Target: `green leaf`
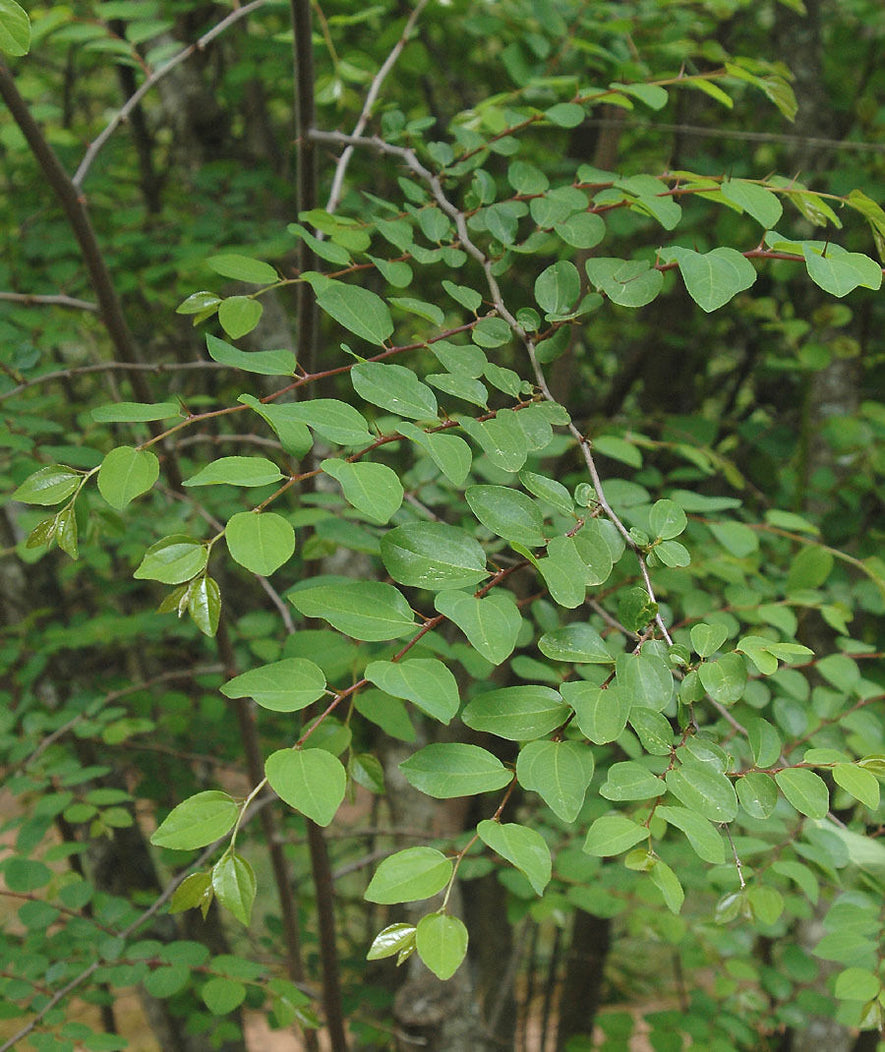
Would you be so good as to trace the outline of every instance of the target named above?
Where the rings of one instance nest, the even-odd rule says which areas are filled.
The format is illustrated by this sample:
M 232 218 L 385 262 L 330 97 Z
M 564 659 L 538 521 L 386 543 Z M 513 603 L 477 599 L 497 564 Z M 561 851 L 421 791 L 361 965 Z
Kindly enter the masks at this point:
M 367 901 L 383 904 L 392 904 L 417 901 L 429 898 L 441 891 L 451 880 L 453 872 L 453 862 L 436 849 L 424 845 L 399 851 L 383 860 L 374 874 L 364 895 Z
M 560 690 L 565 701 L 574 709 L 579 730 L 593 743 L 599 745 L 615 741 L 624 730 L 631 711 L 632 703 L 630 696 L 613 684 L 605 690 L 585 681 L 570 681 L 561 684 Z
M 805 242 L 802 249 L 809 277 L 821 288 L 832 295 L 841 298 L 859 286 L 876 290 L 880 288 L 882 283 L 882 268 L 869 257 L 860 253 L 850 252 L 838 245 L 830 243 L 819 247 L 815 242 Z
M 265 764 L 265 774 L 272 789 L 287 804 L 321 826 L 327 826 L 333 819 L 345 795 L 347 779 L 345 768 L 335 756 L 321 748 L 279 749 L 269 756 Z
M 224 253 L 209 257 L 206 262 L 210 269 L 221 276 L 247 283 L 266 285 L 278 282 L 279 276 L 274 268 L 266 263 L 244 255 L 233 253 Z
M 568 490 L 558 481 L 523 468 L 519 475 L 520 481 L 525 488 L 536 497 L 549 504 L 566 515 L 573 515 L 575 505 L 572 497 Z
M 332 263 L 337 267 L 349 267 L 352 263 L 351 253 L 346 247 L 331 240 L 320 240 L 298 223 L 289 223 L 287 227 L 288 232 L 303 240 L 310 250 L 320 258 Z
M 200 991 L 200 995 L 207 1007 L 213 1015 L 224 1015 L 236 1010 L 246 997 L 246 987 L 241 981 L 220 977 L 213 977 L 206 982 Z
M 424 449 L 450 482 L 457 487 L 462 486 L 469 473 L 472 461 L 472 454 L 469 446 L 464 440 L 455 435 L 425 432 L 413 424 L 403 421 L 396 426 L 399 433 L 415 442 Z
M 4 884 L 9 891 L 18 894 L 27 894 L 46 886 L 53 877 L 53 872 L 46 864 L 38 860 L 25 858 L 19 855 L 13 855 L 6 859 L 3 871 Z
M 614 763 L 608 770 L 606 780 L 599 791 L 603 798 L 614 801 L 625 801 L 651 799 L 662 795 L 668 790 L 663 781 L 640 763 L 633 761 Z
M 437 305 L 410 297 L 390 297 L 389 302 L 403 310 L 421 317 L 437 326 L 442 326 L 445 319 L 445 314 Z
M 631 706 L 628 722 L 636 733 L 644 749 L 652 755 L 670 755 L 673 747 L 674 735 L 670 723 L 663 714 L 648 708 Z
M 510 595 L 497 591 L 478 599 L 471 595 L 455 590 L 445 590 L 434 596 L 434 605 L 437 611 L 452 620 L 463 632 L 472 646 L 493 665 L 499 665 L 511 654 L 515 646 L 522 622 L 518 607 Z
M 778 665 L 778 658 L 790 663 L 800 658 L 813 656 L 813 652 L 809 648 L 793 643 L 782 643 L 760 636 L 749 635 L 741 638 L 735 649 L 747 655 L 762 675 L 770 675 L 777 671 Z
M 668 706 L 675 693 L 675 685 L 672 672 L 663 659 L 653 654 L 648 654 L 643 651 L 638 654 L 619 654 L 616 663 L 617 676 L 616 680 L 618 688 L 626 697 L 630 698 L 632 706 L 640 706 L 657 711 L 661 711 Z
M 503 688 L 479 694 L 466 706 L 461 715 L 462 721 L 471 729 L 492 733 L 507 740 L 526 741 L 542 737 L 562 725 L 569 714 L 569 707 L 564 704 L 558 691 L 551 687 L 533 684 Z
M 148 579 L 167 584 L 178 584 L 190 580 L 205 569 L 208 561 L 208 550 L 205 544 L 183 535 L 171 535 L 158 541 L 147 550 L 143 559 L 133 575 L 137 579 Z
M 554 660 L 574 663 L 613 664 L 614 658 L 606 646 L 601 636 L 585 622 L 577 621 L 558 629 L 543 634 L 538 643 L 539 650 L 546 656 Z
M 401 506 L 403 498 L 403 488 L 396 473 L 386 464 L 351 462 L 337 459 L 325 459 L 319 467 L 338 481 L 348 502 L 375 522 L 385 524 Z
M 687 525 L 687 520 L 684 510 L 672 500 L 663 499 L 657 501 L 653 506 L 649 515 L 649 526 L 654 537 L 666 540 L 670 540 L 680 535 L 685 529 Z
M 92 418 L 97 422 L 145 422 L 169 419 L 182 416 L 181 405 L 173 402 L 155 403 L 116 402 L 94 408 L 91 412 Z
M 535 281 L 534 290 L 536 302 L 547 315 L 564 315 L 575 306 L 581 291 L 580 275 L 574 264 L 566 260 L 560 260 L 545 269 Z
M 646 260 L 624 260 L 612 258 L 601 257 L 586 260 L 585 267 L 588 278 L 596 288 L 615 304 L 630 308 L 639 308 L 653 301 L 659 294 L 663 286 L 663 273 Z
M 252 572 L 264 576 L 272 574 L 290 559 L 295 549 L 295 531 L 286 519 L 274 512 L 240 512 L 230 518 L 225 528 L 225 539 L 232 558 L 238 563 Z
M 425 378 L 428 383 L 438 390 L 453 397 L 458 398 L 485 409 L 488 405 L 488 390 L 484 384 L 478 380 L 468 377 L 462 373 L 454 374 L 444 373 L 442 374 L 428 374 Z
M 665 903 L 670 911 L 675 914 L 679 913 L 684 900 L 684 891 L 678 878 L 672 869 L 659 859 L 656 859 L 648 874 L 652 881 L 662 893 Z
M 627 630 L 638 633 L 648 625 L 658 614 L 658 604 L 652 600 L 646 589 L 640 586 L 634 586 L 621 593 L 618 602 L 618 618 Z
M 756 884 L 751 884 L 747 890 L 747 903 L 751 912 L 753 919 L 760 923 L 770 926 L 777 922 L 783 912 L 784 906 L 783 898 L 778 890 L 774 888 Z
M 716 701 L 724 705 L 732 705 L 743 696 L 748 677 L 745 662 L 738 653 L 728 653 L 713 661 L 704 662 L 698 669 L 699 677 L 705 691 Z
M 373 263 L 387 283 L 398 288 L 405 288 L 412 284 L 414 273 L 409 264 L 403 261 L 387 260 L 367 253 L 368 259 Z M 329 245 L 325 242 L 320 244 Z
M 254 668 L 227 681 L 220 689 L 224 696 L 230 698 L 251 697 L 257 704 L 266 709 L 281 712 L 292 712 L 300 710 L 320 698 L 325 691 L 326 679 L 321 669 L 309 659 L 299 657 L 280 660 Z
M 271 461 L 263 457 L 243 456 L 230 456 L 220 458 L 208 464 L 194 475 L 183 481 L 182 485 L 189 486 L 226 484 L 250 487 L 259 487 L 277 482 L 284 477 L 277 466 Z
M 507 860 L 523 873 L 538 896 L 542 895 L 551 878 L 552 866 L 550 851 L 544 839 L 537 831 L 515 823 L 501 823 L 491 820 L 481 820 L 476 827 L 479 837 L 487 846 Z
M 827 579 L 835 563 L 832 554 L 823 547 L 805 547 L 796 557 L 791 564 L 786 585 L 786 591 L 788 595 L 798 591 L 819 588 Z
M 617 436 L 611 435 L 601 435 L 593 439 L 593 448 L 595 452 L 637 468 L 642 467 L 643 461 L 642 453 L 635 444 Z
M 772 863 L 772 870 L 794 882 L 803 892 L 812 904 L 816 904 L 819 900 L 820 886 L 817 878 L 811 868 L 801 863 L 789 860 L 779 860 Z
M 575 821 L 583 805 L 586 793 L 594 772 L 594 759 L 592 751 L 585 744 L 574 741 L 535 741 L 528 742 L 520 751 L 516 766 L 517 779 L 525 790 L 536 792 L 561 820 L 569 823 Z
M 482 304 L 482 297 L 480 293 L 469 287 L 456 284 L 448 280 L 443 280 L 441 284 L 443 288 L 448 294 L 453 299 L 468 310 L 474 313 L 479 309 Z
M 559 605 L 569 609 L 574 609 L 583 603 L 587 586 L 586 573 L 586 565 L 581 558 L 574 538 L 565 536 L 556 536 L 547 545 L 547 556 L 537 561 L 537 568 L 543 577 L 552 599 Z
M 759 544 L 757 535 L 750 527 L 742 523 L 732 522 L 708 523 L 708 527 L 716 539 L 729 553 L 737 558 L 744 558 L 758 550 Z
M 704 861 L 714 864 L 724 864 L 726 856 L 723 838 L 712 823 L 706 818 L 686 808 L 660 805 L 655 809 L 655 815 L 663 819 L 683 832 L 697 855 Z
M 245 926 L 249 923 L 256 893 L 256 879 L 251 866 L 243 857 L 229 850 L 214 866 L 212 872 L 212 886 L 219 903 L 228 910 Z
M 202 575 L 191 582 L 187 592 L 187 607 L 189 615 L 202 633 L 213 638 L 218 630 L 221 608 L 221 596 L 219 587 L 216 581 L 208 576 Z
M 690 634 L 693 650 L 702 658 L 709 658 L 719 650 L 728 636 L 728 629 L 722 624 L 711 625 L 704 623 L 699 623 L 691 627 Z
M 292 420 L 305 424 L 329 442 L 348 447 L 370 445 L 373 441 L 373 437 L 369 431 L 367 422 L 360 412 L 345 402 L 335 399 L 312 399 L 304 402 L 289 403 L 275 408 L 285 409 L 287 414 Z
M 149 839 L 154 846 L 178 850 L 191 850 L 209 845 L 227 834 L 233 827 L 239 813 L 239 807 L 227 793 L 211 789 L 192 796 L 176 806 Z
M 30 46 L 30 22 L 28 14 L 15 0 L 0 0 L 0 51 L 13 56 L 22 56 L 28 53 Z
M 381 539 L 381 555 L 385 568 L 393 579 L 401 584 L 433 590 L 474 586 L 488 576 L 485 554 L 480 544 L 462 529 L 440 522 L 417 522 L 405 524 L 387 532 Z
M 222 301 L 222 297 L 212 292 L 204 291 L 199 291 L 190 295 L 177 307 L 175 313 L 183 315 L 198 315 L 194 319 L 195 326 L 215 312 Z
M 263 306 L 260 301 L 244 296 L 232 296 L 224 299 L 218 307 L 218 320 L 227 335 L 232 339 L 238 339 L 252 331 L 257 327 L 263 312 Z
M 879 996 L 882 988 L 882 983 L 878 975 L 871 970 L 859 967 L 848 967 L 837 976 L 834 989 L 835 996 L 841 1000 L 864 1002 L 870 1001 Z
M 761 718 L 751 718 L 746 724 L 748 739 L 753 755 L 755 765 L 761 768 L 770 767 L 777 763 L 780 757 L 783 745 L 779 731 L 766 720 Z
M 261 375 L 278 376 L 288 376 L 295 374 L 296 364 L 295 354 L 286 349 L 262 351 L 243 351 L 211 334 L 206 334 L 206 344 L 209 355 L 215 361 L 234 368 Z M 171 415 L 180 415 L 180 407 L 176 407 L 176 413 Z
M 718 771 L 707 765 L 687 764 L 666 774 L 667 787 L 678 800 L 690 810 L 707 818 L 712 822 L 730 822 L 736 817 L 738 805 L 735 789 L 730 779 Z
M 100 467 L 97 480 L 100 493 L 109 504 L 117 510 L 121 510 L 136 497 L 152 488 L 159 475 L 159 461 L 155 454 L 149 450 L 141 450 L 128 446 L 122 446 L 110 451 L 104 458 Z
M 602 241 L 606 233 L 605 223 L 599 215 L 586 212 L 580 212 L 560 222 L 556 222 L 553 226 L 554 233 L 567 244 L 578 249 L 586 250 L 594 247 Z
M 369 641 L 379 641 L 400 637 L 414 629 L 414 616 L 405 598 L 395 587 L 382 583 L 363 581 L 349 581 L 328 585 L 317 585 L 287 593 L 286 597 L 304 617 L 324 619 L 335 628 L 352 638 Z
M 317 292 L 316 299 L 319 307 L 347 330 L 370 343 L 381 346 L 395 330 L 388 306 L 378 295 L 360 286 L 347 284 L 337 281 L 327 281 Z
M 370 753 L 352 753 L 347 764 L 347 773 L 350 780 L 377 795 L 383 794 L 385 790 L 384 770 L 380 761 Z
M 479 346 L 485 348 L 494 348 L 502 346 L 508 343 L 513 335 L 509 325 L 504 319 L 497 317 L 487 317 L 481 319 L 470 331 L 471 339 Z
M 285 403 L 277 405 L 269 403 L 263 403 L 250 394 L 241 394 L 238 399 L 239 402 L 248 406 L 268 423 L 280 440 L 283 450 L 296 459 L 301 459 L 309 452 L 313 444 L 313 439 L 307 426 L 301 422 L 297 414 L 292 412 L 297 408 L 296 403 Z
M 56 514 L 56 524 L 55 539 L 60 549 L 74 559 L 78 559 L 76 510 L 72 502 Z
M 495 756 L 478 746 L 464 743 L 433 743 L 421 749 L 399 765 L 409 784 L 420 791 L 436 799 L 445 799 L 471 795 L 498 790 L 510 783 L 512 775 Z
M 532 499 L 519 491 L 508 487 L 489 485 L 476 485 L 465 489 L 465 497 L 476 518 L 494 534 L 506 540 L 515 540 L 529 547 L 539 547 L 545 543 L 542 514 Z
M 737 794 L 741 807 L 750 817 L 764 820 L 772 814 L 777 804 L 778 793 L 775 781 L 767 774 L 752 772 L 737 780 L 736 787 Z
M 516 418 L 517 414 L 511 410 L 499 410 L 495 418 L 480 423 L 468 416 L 459 415 L 457 419 L 461 427 L 468 436 L 476 441 L 495 466 L 507 472 L 516 472 L 524 465 L 528 451 L 527 439 Z
M 365 677 L 388 694 L 412 701 L 427 714 L 447 725 L 458 710 L 460 701 L 457 683 L 451 671 L 438 659 L 413 658 L 398 662 L 384 661 L 375 661 L 368 664 L 365 671 Z
M 191 874 L 183 880 L 176 889 L 170 901 L 170 913 L 174 914 L 190 909 L 199 907 L 207 909 L 212 900 L 213 894 L 211 883 L 211 872 L 197 872 Z
M 592 824 L 587 834 L 583 848 L 585 853 L 602 857 L 614 856 L 628 849 L 650 835 L 647 829 L 623 815 L 607 815 L 596 819 Z
M 485 369 L 489 363 L 485 352 L 480 348 L 472 344 L 456 344 L 448 340 L 438 339 L 429 344 L 429 348 L 442 366 L 451 374 L 468 379 L 476 379 L 482 376 Z
M 677 226 L 682 216 L 682 210 L 670 193 L 670 188 L 661 180 L 653 176 L 643 174 L 629 177 L 618 177 L 615 181 L 615 199 L 624 199 L 620 191 L 626 192 L 632 210 L 652 217 L 666 229 L 671 230 Z M 605 200 L 605 192 L 596 195 L 596 203 Z
M 392 956 L 398 956 L 414 948 L 416 929 L 414 925 L 401 922 L 387 926 L 376 936 L 367 954 L 367 960 L 377 960 Z
M 155 968 L 144 980 L 145 989 L 153 997 L 163 999 L 172 996 L 180 991 L 189 982 L 191 975 L 190 966 L 179 964 Z M 207 873 L 206 877 L 211 883 L 211 878 Z M 174 911 L 170 907 L 170 913 Z
M 399 740 L 411 743 L 415 741 L 416 735 L 405 705 L 399 700 L 385 694 L 379 690 L 365 689 L 356 694 L 355 707 L 359 713 L 378 726 L 388 735 Z
M 712 312 L 731 300 L 734 296 L 752 286 L 756 280 L 757 274 L 751 262 L 734 249 L 721 247 L 702 254 L 686 248 L 674 246 L 661 252 L 664 262 L 677 262 L 688 293 L 705 312 Z
M 403 366 L 371 362 L 359 362 L 351 370 L 351 380 L 356 393 L 370 403 L 391 412 L 410 419 L 428 420 L 437 418 L 438 407 L 437 401 L 432 389 L 418 379 L 413 371 Z
M 879 807 L 880 793 L 880 788 L 878 780 L 872 772 L 856 765 L 855 764 L 836 764 L 833 769 L 833 777 L 836 783 L 852 796 L 874 812 Z
M 51 465 L 40 469 L 28 477 L 12 494 L 12 499 L 25 503 L 47 506 L 59 503 L 74 493 L 80 485 L 84 477 L 83 473 L 62 465 Z
M 468 941 L 468 933 L 466 927 L 458 918 L 438 913 L 434 913 L 421 919 L 418 923 L 416 931 L 416 947 L 421 960 L 439 979 L 444 981 L 452 977 L 466 956 Z
M 544 115 L 551 123 L 559 127 L 568 128 L 575 128 L 584 121 L 586 114 L 582 107 L 574 103 L 559 103 L 546 110 Z
M 654 110 L 661 110 L 669 100 L 668 92 L 659 85 L 639 83 L 625 84 L 614 82 L 609 85 L 609 88 L 637 98 L 650 108 Z
M 847 695 L 858 690 L 861 678 L 857 663 L 846 655 L 837 653 L 829 655 L 816 663 L 816 671 L 829 683 Z
M 687 86 L 699 90 L 713 98 L 729 109 L 732 109 L 734 104 L 732 98 L 723 91 L 715 82 L 698 79 L 687 81 Z
M 775 194 L 756 183 L 740 179 L 727 179 L 722 181 L 721 188 L 722 197 L 750 215 L 765 229 L 771 229 L 776 226 L 783 213 L 782 203 Z
M 788 768 L 774 773 L 775 780 L 786 798 L 800 813 L 815 819 L 824 818 L 829 810 L 829 793 L 825 782 L 815 772 L 802 768 Z

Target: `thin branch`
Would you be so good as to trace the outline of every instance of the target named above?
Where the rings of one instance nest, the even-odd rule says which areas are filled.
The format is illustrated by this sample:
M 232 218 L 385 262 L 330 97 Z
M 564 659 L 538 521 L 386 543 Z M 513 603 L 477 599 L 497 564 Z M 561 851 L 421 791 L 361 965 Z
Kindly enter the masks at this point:
M 317 185 L 316 152 L 308 134 L 315 122 L 315 84 L 310 0 L 290 0 L 293 34 L 294 125 L 296 145 L 296 210 L 298 215 L 316 208 L 318 200 Z M 317 311 L 314 291 L 308 282 L 303 281 L 296 287 L 297 361 L 308 372 L 315 371 L 317 352 Z M 299 238 L 296 248 L 296 265 L 299 275 L 316 268 L 316 255 L 305 239 Z
M 778 143 L 791 146 L 802 145 L 827 149 L 885 153 L 885 144 L 793 135 L 780 133 L 744 131 L 740 130 L 678 123 L 673 124 L 636 120 L 617 121 L 610 118 L 588 118 L 585 123 L 594 127 L 603 127 L 614 125 L 625 128 L 651 129 L 664 132 L 682 133 L 702 138 L 715 137 L 729 140 Z
M 161 373 L 182 370 L 210 369 L 214 370 L 229 369 L 225 364 L 212 361 L 197 361 L 181 363 L 128 363 L 115 361 L 53 371 L 24 381 L 11 390 L 0 393 L 0 402 L 12 397 L 33 386 L 60 379 L 67 380 L 79 375 L 112 371 Z
M 137 106 L 143 97 L 154 87 L 156 83 L 183 62 L 197 52 L 202 50 L 218 36 L 243 17 L 266 4 L 269 0 L 252 0 L 252 2 L 236 8 L 194 43 L 186 47 L 153 72 L 112 118 L 88 148 L 72 180 L 74 186 L 80 190 L 94 160 L 109 138 Z
M 41 305 L 58 306 L 95 312 L 99 309 L 97 304 L 84 300 L 68 296 L 64 294 L 39 294 L 8 292 L 0 292 L 0 301 L 17 302 L 26 305 Z
M 429 0 L 419 0 L 405 24 L 402 33 L 371 83 L 367 93 L 362 111 L 352 133 L 355 138 L 361 137 L 371 115 L 382 85 L 401 54 L 421 13 Z M 345 175 L 355 147 L 351 144 L 344 149 L 337 163 L 326 208 L 327 212 L 334 213 L 340 202 Z

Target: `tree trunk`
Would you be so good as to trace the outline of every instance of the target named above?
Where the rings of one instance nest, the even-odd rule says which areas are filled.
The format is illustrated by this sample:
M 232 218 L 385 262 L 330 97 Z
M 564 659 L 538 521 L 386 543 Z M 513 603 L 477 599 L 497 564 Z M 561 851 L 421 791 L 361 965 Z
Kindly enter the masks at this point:
M 556 1049 L 563 1052 L 571 1038 L 577 1035 L 591 1036 L 595 1017 L 601 1002 L 605 965 L 611 942 L 611 919 L 597 917 L 579 909 L 575 914 L 572 929 L 571 943 L 566 959 L 566 970 L 561 990 Z

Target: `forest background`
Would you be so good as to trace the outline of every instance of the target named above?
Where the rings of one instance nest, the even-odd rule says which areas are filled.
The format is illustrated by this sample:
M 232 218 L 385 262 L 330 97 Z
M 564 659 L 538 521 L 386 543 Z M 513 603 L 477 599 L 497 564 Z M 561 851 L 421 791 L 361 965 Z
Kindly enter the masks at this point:
M 163 1050 L 264 1047 L 268 1028 L 299 1033 L 299 1047 L 477 1049 L 685 1049 L 882 1048 L 885 720 L 883 709 L 883 257 L 885 253 L 885 11 L 877 0 L 698 0 L 319 3 L 116 0 L 27 5 L 0 0 L 0 227 L 0 476 L 1 761 L 4 774 L 0 909 L 0 1048 L 122 1049 L 141 1031 Z

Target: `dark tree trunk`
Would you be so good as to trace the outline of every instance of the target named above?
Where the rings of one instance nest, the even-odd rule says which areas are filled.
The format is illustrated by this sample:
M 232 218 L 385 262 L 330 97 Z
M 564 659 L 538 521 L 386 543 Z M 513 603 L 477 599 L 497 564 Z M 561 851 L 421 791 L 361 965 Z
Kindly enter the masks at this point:
M 561 990 L 556 1050 L 562 1052 L 571 1038 L 577 1035 L 591 1035 L 595 1017 L 601 1002 L 605 965 L 611 942 L 611 921 L 579 910 L 575 914 L 572 930 L 571 944 L 566 959 L 566 970 Z

